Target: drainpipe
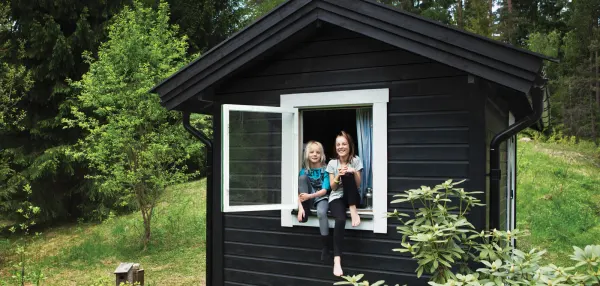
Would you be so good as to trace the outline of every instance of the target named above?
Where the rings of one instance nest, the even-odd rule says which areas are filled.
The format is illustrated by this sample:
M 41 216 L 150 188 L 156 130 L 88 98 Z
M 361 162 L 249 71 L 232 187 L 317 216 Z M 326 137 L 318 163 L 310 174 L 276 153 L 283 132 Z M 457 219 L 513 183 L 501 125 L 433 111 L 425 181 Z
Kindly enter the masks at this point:
M 532 103 L 532 113 L 510 126 L 506 129 L 495 135 L 490 144 L 490 206 L 489 210 L 490 224 L 490 229 L 499 229 L 500 225 L 500 213 L 501 207 L 499 197 L 500 199 L 500 182 L 502 175 L 500 165 L 500 144 L 524 129 L 534 124 L 540 120 L 543 110 L 543 91 L 541 86 L 534 86 L 531 93 Z
M 206 169 L 206 179 L 207 185 L 206 189 L 208 193 L 213 191 L 213 143 L 203 132 L 196 129 L 190 124 L 190 112 L 183 112 L 183 125 L 186 130 L 201 141 L 206 147 L 207 154 L 205 163 Z M 212 252 L 212 236 L 213 224 L 211 218 L 206 221 L 207 234 L 206 232 L 206 273 L 207 277 L 206 281 L 212 281 Z M 212 216 L 214 207 L 210 199 L 206 205 L 207 216 Z M 207 198 L 213 197 L 207 193 Z

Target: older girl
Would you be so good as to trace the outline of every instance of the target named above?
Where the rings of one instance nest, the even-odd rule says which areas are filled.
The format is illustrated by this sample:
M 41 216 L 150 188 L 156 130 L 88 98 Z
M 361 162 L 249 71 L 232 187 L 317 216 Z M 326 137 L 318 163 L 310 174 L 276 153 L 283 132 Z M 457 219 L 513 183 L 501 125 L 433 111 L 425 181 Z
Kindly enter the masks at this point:
M 325 169 L 325 156 L 322 144 L 316 141 L 309 141 L 306 145 L 304 153 L 303 167 L 299 175 L 299 191 L 298 222 L 305 222 L 309 219 L 307 214 L 310 210 L 311 206 L 315 206 L 319 222 L 322 245 L 321 260 L 326 260 L 329 254 L 327 243 L 329 231 L 328 219 L 327 215 L 328 207 L 328 192 L 331 190 L 330 185 L 330 178 Z
M 343 275 L 343 271 L 341 265 L 342 243 L 343 243 L 346 218 L 346 208 L 349 207 L 352 220 L 352 226 L 355 227 L 360 224 L 360 219 L 356 207 L 360 200 L 358 189 L 361 183 L 361 171 L 363 167 L 361 159 L 355 155 L 355 147 L 352 139 L 350 135 L 343 130 L 336 138 L 335 147 L 337 158 L 330 161 L 326 169 L 329 174 L 332 190 L 329 199 L 329 207 L 332 214 L 335 218 L 334 237 L 334 267 L 333 271 L 334 275 L 339 276 Z

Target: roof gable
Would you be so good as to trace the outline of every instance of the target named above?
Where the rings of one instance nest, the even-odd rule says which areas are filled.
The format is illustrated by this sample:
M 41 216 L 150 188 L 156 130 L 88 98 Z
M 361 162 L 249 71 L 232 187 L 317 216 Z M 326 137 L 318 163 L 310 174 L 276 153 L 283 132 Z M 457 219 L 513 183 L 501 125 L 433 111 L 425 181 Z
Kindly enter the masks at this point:
M 245 29 L 237 33 L 156 86 L 151 91 L 159 93 L 163 105 L 170 109 L 175 109 L 182 103 L 203 91 L 239 68 L 316 21 L 323 21 L 364 35 L 497 83 L 523 93 L 528 93 L 541 69 L 544 56 L 520 49 L 470 33 L 463 31 L 368 0 L 292 0 L 283 4 Z

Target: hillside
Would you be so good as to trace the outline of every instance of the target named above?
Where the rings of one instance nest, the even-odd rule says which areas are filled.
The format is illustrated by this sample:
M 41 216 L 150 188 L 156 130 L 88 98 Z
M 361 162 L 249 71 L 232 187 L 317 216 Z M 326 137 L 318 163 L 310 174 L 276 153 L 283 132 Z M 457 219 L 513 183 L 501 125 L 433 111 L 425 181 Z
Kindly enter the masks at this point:
M 153 223 L 153 243 L 146 252 L 142 251 L 140 238 L 143 231 L 141 215 L 137 213 L 111 218 L 100 224 L 79 224 L 47 230 L 26 249 L 31 259 L 37 262 L 29 270 L 40 271 L 46 278 L 42 285 L 114 285 L 114 276 L 113 272 L 120 262 L 138 262 L 145 270 L 146 285 L 204 285 L 205 255 L 205 180 L 179 185 L 168 189 L 155 212 Z M 12 263 L 0 264 L 0 285 L 12 275 Z
M 517 228 L 530 231 L 531 235 L 520 241 L 518 247 L 522 249 L 543 248 L 548 250 L 546 256 L 547 262 L 551 262 L 561 265 L 565 265 L 573 251 L 572 246 L 582 247 L 588 244 L 597 244 L 600 236 L 600 150 L 590 144 L 566 144 L 527 142 L 519 141 L 518 146 L 518 163 Z

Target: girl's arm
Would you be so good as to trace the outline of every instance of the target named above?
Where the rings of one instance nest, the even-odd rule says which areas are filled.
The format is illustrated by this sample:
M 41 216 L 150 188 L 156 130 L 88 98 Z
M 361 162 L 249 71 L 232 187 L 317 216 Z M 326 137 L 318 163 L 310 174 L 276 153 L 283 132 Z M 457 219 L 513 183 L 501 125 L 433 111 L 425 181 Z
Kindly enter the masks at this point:
M 329 177 L 330 182 L 331 190 L 336 190 L 339 186 L 340 185 L 336 182 L 339 182 L 340 179 L 338 175 L 337 179 L 336 177 L 332 172 L 331 174 L 330 172 Z
M 312 198 L 316 198 L 321 197 L 327 194 L 328 191 L 326 189 L 322 189 L 318 191 L 313 194 L 312 193 Z

